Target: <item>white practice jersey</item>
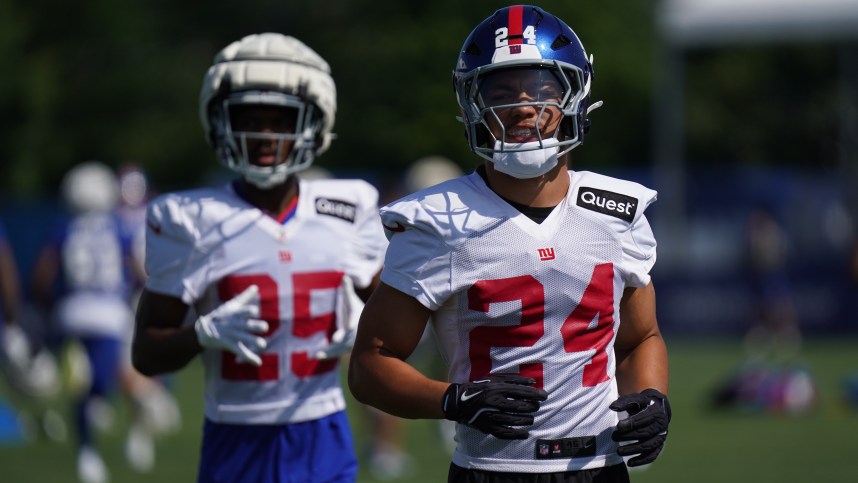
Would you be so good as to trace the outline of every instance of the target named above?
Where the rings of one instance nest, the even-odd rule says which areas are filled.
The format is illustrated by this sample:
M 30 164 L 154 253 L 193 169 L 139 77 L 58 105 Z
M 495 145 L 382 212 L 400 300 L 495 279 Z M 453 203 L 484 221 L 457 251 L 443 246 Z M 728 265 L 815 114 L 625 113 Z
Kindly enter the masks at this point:
M 116 215 L 109 213 L 88 213 L 75 216 L 62 222 L 52 237 L 51 243 L 60 255 L 60 270 L 62 275 L 61 294 L 55 309 L 59 325 L 66 334 L 74 336 L 102 336 L 125 339 L 133 330 L 133 315 L 128 299 L 131 282 L 127 264 L 131 251 L 131 238 L 123 230 Z
M 619 305 L 625 287 L 646 287 L 656 256 L 656 243 L 643 210 L 656 199 L 656 192 L 638 184 L 587 172 L 570 172 L 571 186 L 567 196 L 540 225 L 497 196 L 476 172 L 402 198 L 380 210 L 390 242 L 381 281 L 410 295 L 435 312 L 431 323 L 448 364 L 450 382 L 471 382 L 492 373 L 517 373 L 534 378 L 549 395 L 535 416 L 528 440 L 504 441 L 464 425 L 458 425 L 453 463 L 463 467 L 506 472 L 555 472 L 593 468 L 622 463 L 610 435 L 619 419 L 609 406 L 618 396 L 615 374 L 614 342 L 620 324 Z
M 205 371 L 205 416 L 215 422 L 242 424 L 279 424 L 318 419 L 345 408 L 337 359 L 315 360 L 310 356 L 329 343 L 331 335 L 344 320 L 337 320 L 338 305 L 345 301 L 342 285 L 344 277 L 350 277 L 355 287 L 367 287 L 381 266 L 387 244 L 378 215 L 378 193 L 369 183 L 357 180 L 300 180 L 298 203 L 279 220 L 244 201 L 231 185 L 221 189 L 202 189 L 165 195 L 149 203 L 146 256 L 147 290 L 180 298 L 204 315 L 252 285 L 259 286 L 261 319 L 268 321 L 267 350 L 261 354 L 262 366 L 239 362 L 232 352 L 208 349 L 203 352 Z

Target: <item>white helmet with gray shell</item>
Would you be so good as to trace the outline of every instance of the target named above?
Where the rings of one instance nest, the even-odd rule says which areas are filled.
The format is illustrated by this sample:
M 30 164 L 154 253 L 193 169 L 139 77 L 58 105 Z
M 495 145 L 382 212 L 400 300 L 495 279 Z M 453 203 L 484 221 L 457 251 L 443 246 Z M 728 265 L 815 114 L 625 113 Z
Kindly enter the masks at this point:
M 221 163 L 239 174 L 248 182 L 263 189 L 282 183 L 291 174 L 311 166 L 314 158 L 326 150 L 334 136 L 332 132 L 336 111 L 336 88 L 327 62 L 313 50 L 295 38 L 277 33 L 261 33 L 247 36 L 227 46 L 216 55 L 203 80 L 200 96 L 200 117 L 208 141 L 214 148 Z M 255 105 L 278 106 L 297 109 L 298 115 L 295 133 L 277 134 L 233 131 L 230 124 L 230 106 Z M 271 166 L 257 166 L 249 162 L 246 140 L 279 136 L 278 149 L 282 149 L 283 141 L 293 140 L 293 146 L 285 162 Z

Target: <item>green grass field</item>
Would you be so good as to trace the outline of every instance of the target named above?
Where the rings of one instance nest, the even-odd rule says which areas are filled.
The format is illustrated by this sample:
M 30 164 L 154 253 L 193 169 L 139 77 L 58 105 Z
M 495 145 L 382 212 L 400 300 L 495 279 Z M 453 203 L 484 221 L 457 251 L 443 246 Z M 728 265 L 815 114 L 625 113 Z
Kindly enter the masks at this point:
M 845 406 L 841 398 L 841 380 L 848 374 L 858 373 L 858 338 L 840 338 L 807 341 L 802 358 L 815 376 L 820 395 L 818 406 L 811 414 L 799 416 L 741 413 L 714 413 L 706 409 L 706 396 L 714 385 L 732 370 L 741 359 L 741 347 L 738 341 L 706 342 L 668 339 L 671 363 L 671 399 L 674 415 L 667 447 L 656 464 L 631 474 L 635 483 L 662 482 L 858 482 L 858 453 L 855 442 L 858 431 L 858 408 Z M 110 469 L 113 483 L 156 482 L 166 483 L 194 481 L 198 455 L 201 421 L 201 367 L 195 363 L 177 375 L 174 386 L 183 412 L 183 425 L 179 433 L 158 440 L 156 468 L 146 475 L 133 473 L 125 463 L 122 451 L 125 426 L 122 421 L 128 410 L 121 400 L 117 400 L 117 425 L 99 439 L 104 457 Z M 0 445 L 0 480 L 4 483 L 59 483 L 76 481 L 73 445 L 39 440 L 28 444 Z M 414 457 L 414 473 L 402 481 L 424 482 L 445 482 L 449 458 L 434 421 L 408 421 L 408 449 Z M 352 403 L 353 428 L 359 450 L 365 447 L 366 423 Z M 20 403 L 4 385 L 0 384 L 0 396 L 5 400 Z M 362 469 L 360 482 L 374 482 L 367 472 Z

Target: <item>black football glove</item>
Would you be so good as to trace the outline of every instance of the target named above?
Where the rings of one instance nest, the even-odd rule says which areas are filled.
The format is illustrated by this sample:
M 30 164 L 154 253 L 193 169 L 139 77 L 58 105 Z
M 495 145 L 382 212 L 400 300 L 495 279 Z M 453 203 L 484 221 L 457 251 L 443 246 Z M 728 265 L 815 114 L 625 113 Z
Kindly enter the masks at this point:
M 515 374 L 495 374 L 482 379 L 467 383 L 454 383 L 449 386 L 442 401 L 442 408 L 446 418 L 469 426 L 502 439 L 526 439 L 530 432 L 525 428 L 514 428 L 511 426 L 531 426 L 534 421 L 532 413 L 538 410 L 541 401 L 547 400 L 547 392 L 533 387 L 536 381 L 532 378 L 522 376 Z
M 612 435 L 613 440 L 619 442 L 633 441 L 634 443 L 619 446 L 617 453 L 622 456 L 639 455 L 626 462 L 629 467 L 644 465 L 653 462 L 664 447 L 668 431 L 668 426 L 671 419 L 671 409 L 667 396 L 654 389 L 647 389 L 640 393 L 622 396 L 610 405 L 610 409 L 617 411 L 626 411 L 629 417 L 619 421 L 617 428 Z

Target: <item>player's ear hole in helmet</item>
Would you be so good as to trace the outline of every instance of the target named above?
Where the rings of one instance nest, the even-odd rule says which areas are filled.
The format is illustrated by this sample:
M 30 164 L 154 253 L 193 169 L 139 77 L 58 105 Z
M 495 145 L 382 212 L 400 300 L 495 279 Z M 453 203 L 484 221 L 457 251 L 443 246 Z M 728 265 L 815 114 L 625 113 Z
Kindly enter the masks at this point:
M 332 132 L 336 111 L 336 89 L 327 62 L 314 51 L 295 38 L 275 33 L 265 33 L 247 36 L 227 46 L 216 55 L 203 80 L 200 96 L 200 118 L 208 141 L 213 147 L 220 162 L 255 186 L 265 189 L 284 182 L 289 175 L 309 167 L 315 158 L 326 150 L 334 136 Z M 266 112 L 280 112 L 279 123 L 291 118 L 291 129 L 275 129 L 271 127 L 257 130 L 252 122 L 246 122 L 237 130 L 233 124 L 237 111 L 251 116 L 255 107 Z M 276 157 L 275 163 L 252 162 L 260 154 L 253 151 L 261 144 L 273 142 L 275 151 L 264 153 Z

